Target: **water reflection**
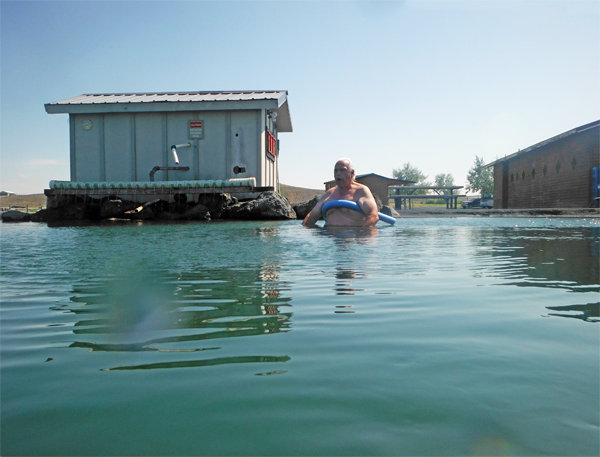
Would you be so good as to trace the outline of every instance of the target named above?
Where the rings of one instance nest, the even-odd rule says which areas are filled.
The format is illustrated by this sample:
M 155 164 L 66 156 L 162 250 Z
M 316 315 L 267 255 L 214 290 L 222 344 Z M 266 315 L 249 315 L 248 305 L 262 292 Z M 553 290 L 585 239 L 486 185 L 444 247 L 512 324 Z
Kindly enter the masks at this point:
M 229 364 L 277 362 L 285 362 L 291 359 L 287 356 L 276 357 L 274 356 L 240 356 L 238 357 L 227 357 L 201 360 L 168 362 L 115 367 L 102 370 L 106 371 L 146 370 L 168 368 L 179 368 L 200 367 L 220 365 Z M 260 373 L 257 375 L 265 375 L 264 373 Z
M 321 234 L 326 237 L 332 239 L 334 243 L 333 249 L 330 254 L 335 264 L 334 273 L 334 290 L 336 296 L 353 296 L 358 292 L 365 292 L 365 288 L 357 287 L 356 283 L 368 277 L 364 270 L 367 256 L 369 251 L 365 251 L 365 248 L 376 249 L 379 242 L 379 227 L 361 227 L 357 228 L 337 227 L 323 227 Z M 335 314 L 354 314 L 353 305 L 347 304 L 342 305 L 336 304 L 334 310 Z
M 243 267 L 213 270 L 187 271 L 175 275 L 157 271 L 141 274 L 125 274 L 91 282 L 85 282 L 75 287 L 71 303 L 53 310 L 76 314 L 80 319 L 74 324 L 73 333 L 81 338 L 69 344 L 71 348 L 83 348 L 93 352 L 144 353 L 195 353 L 222 349 L 205 343 L 226 339 L 274 334 L 291 330 L 290 298 L 284 296 L 290 285 L 279 279 L 280 264 L 266 264 L 259 267 Z M 287 355 L 268 355 L 260 354 L 189 360 L 166 360 L 106 368 L 107 371 L 212 366 L 216 365 L 246 363 L 287 362 Z
M 551 316 L 580 319 L 587 322 L 600 322 L 600 319 L 595 319 L 600 317 L 600 302 L 596 303 L 590 303 L 582 305 L 571 305 L 565 306 L 547 307 L 548 310 L 560 311 L 560 313 L 548 313 Z
M 519 280 L 508 284 L 520 287 L 545 287 L 566 289 L 572 292 L 581 292 L 600 291 L 598 242 L 599 228 L 573 228 L 569 229 L 507 229 L 497 230 L 479 237 L 474 241 L 479 248 L 477 256 L 494 258 L 493 270 L 503 278 Z M 503 262 L 506 258 L 511 262 Z
M 336 269 L 335 278 L 336 278 L 334 290 L 336 291 L 336 295 L 355 295 L 355 292 L 363 291 L 366 289 L 354 287 L 354 281 L 358 279 L 362 279 L 366 277 L 365 273 L 351 269 L 346 266 L 338 266 Z

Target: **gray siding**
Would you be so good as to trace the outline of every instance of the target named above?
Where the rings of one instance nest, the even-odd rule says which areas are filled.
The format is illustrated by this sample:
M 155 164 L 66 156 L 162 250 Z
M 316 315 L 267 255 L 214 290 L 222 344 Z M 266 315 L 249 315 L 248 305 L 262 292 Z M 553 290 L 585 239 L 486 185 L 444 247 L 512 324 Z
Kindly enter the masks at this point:
M 259 186 L 276 186 L 276 163 L 265 158 L 264 129 L 264 110 L 240 110 L 236 111 L 220 111 L 80 114 L 71 114 L 71 148 L 72 180 L 83 181 L 148 181 L 150 172 L 156 166 L 190 166 L 190 171 L 157 171 L 155 180 L 210 180 L 255 177 Z M 188 120 L 203 120 L 203 139 L 190 139 Z M 176 164 L 170 150 L 172 144 L 192 143 L 191 147 L 177 149 L 180 164 Z M 81 124 L 86 120 L 92 121 L 93 127 L 86 131 Z M 236 166 L 246 168 L 245 172 L 236 174 L 232 171 Z
M 168 160 L 168 147 L 166 139 L 166 114 L 159 115 L 150 113 L 137 113 L 135 116 L 135 134 L 136 156 L 136 170 L 135 181 L 148 181 L 150 172 L 155 166 L 167 166 Z M 166 172 L 160 171 L 155 174 L 156 181 L 166 179 Z
M 133 115 L 127 114 L 116 114 L 112 115 L 104 115 L 104 147 L 105 169 L 105 181 L 131 181 L 135 180 L 135 147 L 133 127 Z

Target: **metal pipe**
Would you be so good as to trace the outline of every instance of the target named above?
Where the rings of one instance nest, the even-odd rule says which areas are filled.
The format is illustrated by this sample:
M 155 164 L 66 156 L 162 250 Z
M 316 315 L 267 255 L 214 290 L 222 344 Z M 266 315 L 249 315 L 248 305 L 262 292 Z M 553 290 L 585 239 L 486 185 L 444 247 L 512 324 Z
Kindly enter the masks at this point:
M 149 175 L 150 179 L 150 181 L 154 181 L 154 176 L 156 172 L 160 170 L 169 171 L 189 171 L 190 168 L 188 166 L 174 167 L 167 167 L 155 166 L 151 171 Z
M 175 163 L 178 164 L 179 164 L 179 159 L 177 153 L 177 148 L 191 147 L 191 143 L 184 143 L 182 144 L 175 144 L 171 146 L 171 151 L 173 155 Z

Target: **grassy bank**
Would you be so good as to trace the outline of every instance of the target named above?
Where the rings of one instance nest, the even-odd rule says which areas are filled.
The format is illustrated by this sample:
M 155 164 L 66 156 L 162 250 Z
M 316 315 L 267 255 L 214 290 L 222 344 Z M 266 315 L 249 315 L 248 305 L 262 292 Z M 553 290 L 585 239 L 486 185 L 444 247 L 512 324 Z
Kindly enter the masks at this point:
M 311 189 L 289 186 L 281 183 L 281 194 L 289 200 L 293 204 L 309 200 L 318 195 L 325 193 L 325 190 Z
M 0 207 L 3 211 L 14 208 L 22 210 L 29 208 L 29 212 L 35 212 L 42 208 L 46 208 L 46 196 L 42 194 L 20 195 L 16 195 L 0 196 Z

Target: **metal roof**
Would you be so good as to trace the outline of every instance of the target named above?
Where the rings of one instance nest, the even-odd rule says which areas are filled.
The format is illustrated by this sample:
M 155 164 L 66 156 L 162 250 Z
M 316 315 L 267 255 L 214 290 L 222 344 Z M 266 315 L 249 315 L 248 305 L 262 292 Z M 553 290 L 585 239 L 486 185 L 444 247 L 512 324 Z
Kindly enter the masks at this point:
M 391 183 L 414 183 L 414 181 L 402 180 L 401 180 L 394 178 L 390 178 L 380 175 L 373 173 L 369 173 L 367 174 L 356 175 L 355 178 L 356 182 L 360 179 L 368 177 L 375 177 L 379 178 L 388 182 L 388 185 L 391 185 Z M 335 180 L 332 180 L 324 182 L 324 184 L 329 184 L 335 182 Z
M 546 145 L 580 132 L 594 128 L 600 127 L 600 120 L 598 120 L 573 129 L 538 143 L 531 146 L 527 148 L 511 154 L 504 157 L 496 160 L 484 166 L 484 168 L 488 168 L 507 160 L 513 159 L 517 156 L 527 153 Z
M 86 94 L 45 104 L 46 111 L 51 114 L 58 113 L 95 113 L 118 112 L 177 111 L 217 110 L 246 109 L 271 109 L 277 113 L 277 127 L 280 132 L 291 132 L 292 128 L 287 99 L 288 91 L 280 90 L 273 91 L 199 91 L 128 93 Z

